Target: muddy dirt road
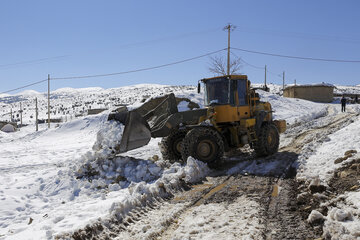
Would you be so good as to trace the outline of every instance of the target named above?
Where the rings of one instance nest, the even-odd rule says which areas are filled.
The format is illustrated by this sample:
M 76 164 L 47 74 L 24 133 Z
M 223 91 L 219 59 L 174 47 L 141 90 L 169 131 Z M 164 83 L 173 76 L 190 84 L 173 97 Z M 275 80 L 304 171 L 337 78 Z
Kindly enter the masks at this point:
M 353 122 L 356 113 L 336 114 L 330 105 L 327 115 L 311 121 L 292 125 L 281 138 L 281 148 L 277 154 L 263 159 L 256 158 L 250 149 L 245 149 L 243 153 L 226 159 L 223 169 L 214 171 L 200 184 L 189 186 L 184 183 L 182 189 L 169 193 L 168 199 L 157 199 L 149 206 L 133 210 L 127 218 L 120 222 L 116 220 L 109 222 L 104 226 L 91 226 L 75 233 L 72 237 L 76 239 L 85 239 L 89 237 L 96 239 L 315 239 L 322 236 L 322 225 L 310 225 L 306 219 L 312 208 L 304 208 L 297 200 L 300 189 L 305 188 L 295 178 L 299 167 L 306 158 L 333 133 Z

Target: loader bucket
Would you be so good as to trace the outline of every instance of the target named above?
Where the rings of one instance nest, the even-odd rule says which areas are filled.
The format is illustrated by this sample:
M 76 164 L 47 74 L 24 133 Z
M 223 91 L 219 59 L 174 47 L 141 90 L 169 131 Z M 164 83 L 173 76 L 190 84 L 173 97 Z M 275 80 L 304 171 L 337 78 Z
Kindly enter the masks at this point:
M 151 138 L 151 131 L 149 125 L 141 115 L 135 111 L 128 111 L 127 114 L 125 122 L 125 127 L 119 148 L 119 153 L 121 153 L 147 145 Z

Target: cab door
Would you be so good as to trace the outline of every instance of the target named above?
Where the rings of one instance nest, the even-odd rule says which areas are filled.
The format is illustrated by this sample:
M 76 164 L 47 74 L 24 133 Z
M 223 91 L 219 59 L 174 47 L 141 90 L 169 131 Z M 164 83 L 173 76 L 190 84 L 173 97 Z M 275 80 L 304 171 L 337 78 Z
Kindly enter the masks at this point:
M 248 81 L 245 79 L 240 79 L 236 80 L 236 89 L 237 89 L 236 93 L 237 111 L 238 116 L 239 120 L 242 119 L 251 117 L 250 116 L 250 108 L 247 97 L 248 89 Z

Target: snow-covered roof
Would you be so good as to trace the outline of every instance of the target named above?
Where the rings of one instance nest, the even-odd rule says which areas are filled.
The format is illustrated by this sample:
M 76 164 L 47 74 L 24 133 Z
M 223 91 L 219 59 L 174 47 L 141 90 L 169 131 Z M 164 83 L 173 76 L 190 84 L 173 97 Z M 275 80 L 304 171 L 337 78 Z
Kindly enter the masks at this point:
M 322 83 L 306 84 L 301 85 L 297 85 L 291 84 L 293 85 L 287 85 L 286 89 L 287 88 L 291 88 L 298 87 L 298 88 L 305 87 L 330 87 L 335 88 L 335 86 L 334 85 L 329 83 L 324 83 L 324 82 Z

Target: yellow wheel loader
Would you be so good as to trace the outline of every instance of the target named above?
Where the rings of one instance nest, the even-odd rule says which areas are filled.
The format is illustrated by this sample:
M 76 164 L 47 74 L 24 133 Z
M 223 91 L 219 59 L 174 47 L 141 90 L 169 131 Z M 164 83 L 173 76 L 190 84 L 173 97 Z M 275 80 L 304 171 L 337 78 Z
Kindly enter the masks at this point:
M 220 162 L 225 152 L 242 147 L 248 143 L 258 156 L 267 156 L 277 152 L 279 145 L 279 134 L 286 130 L 286 120 L 279 120 L 273 121 L 271 105 L 267 102 L 261 102 L 255 90 L 250 88 L 250 82 L 246 75 L 229 75 L 199 80 L 198 92 L 200 92 L 200 81 L 204 84 L 205 108 L 179 112 L 174 94 L 167 95 L 149 100 L 140 107 L 131 111 L 124 107 L 109 115 L 109 120 L 114 119 L 124 124 L 125 128 L 120 144 L 117 148 L 117 152 L 122 153 L 146 145 L 152 137 L 162 137 L 160 149 L 164 159 L 175 161 L 186 161 L 189 156 L 207 163 L 211 167 L 216 167 Z

